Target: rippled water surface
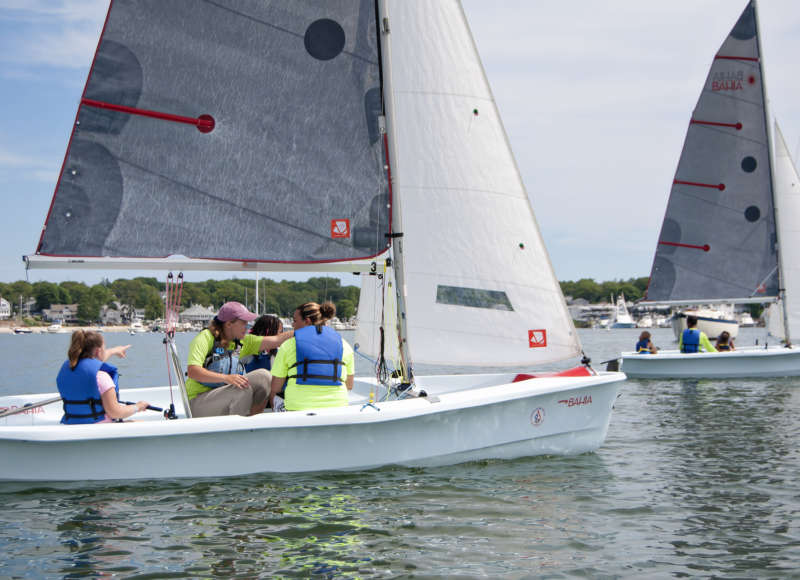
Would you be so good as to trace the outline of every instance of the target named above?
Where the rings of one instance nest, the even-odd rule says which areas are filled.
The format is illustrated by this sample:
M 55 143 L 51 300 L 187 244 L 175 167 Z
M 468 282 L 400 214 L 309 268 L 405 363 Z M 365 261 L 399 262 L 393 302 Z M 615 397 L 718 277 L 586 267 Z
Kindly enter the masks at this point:
M 798 577 L 800 573 L 800 527 L 796 522 L 800 503 L 800 379 L 766 379 L 745 381 L 625 381 L 616 405 L 606 443 L 597 453 L 578 456 L 480 462 L 428 469 L 386 468 L 366 472 L 252 476 L 220 479 L 52 484 L 0 484 L 0 577 L 44 578 L 283 577 L 507 577 L 511 578 L 630 577 Z M 0 381 L 0 394 L 53 391 L 52 380 L 66 350 L 69 335 L 13 336 L 0 336 L 0 359 L 6 372 Z M 108 335 L 108 344 L 133 343 L 130 357 L 122 366 L 124 385 L 165 384 L 164 350 L 157 335 Z M 634 346 L 637 330 L 581 331 L 585 349 L 598 362 Z M 670 347 L 671 331 L 655 330 L 655 343 Z M 761 335 L 760 331 L 742 328 L 739 345 Z M 169 456 L 131 457 L 131 461 L 171 461 Z M 184 353 L 191 336 L 178 337 Z

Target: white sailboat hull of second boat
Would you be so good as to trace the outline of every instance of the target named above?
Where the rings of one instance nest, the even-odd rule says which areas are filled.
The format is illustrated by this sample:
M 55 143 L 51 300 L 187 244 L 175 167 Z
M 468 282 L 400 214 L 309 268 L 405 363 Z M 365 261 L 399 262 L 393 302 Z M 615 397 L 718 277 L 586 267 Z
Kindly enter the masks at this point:
M 655 355 L 643 355 L 632 352 L 622 352 L 622 369 L 629 378 L 664 378 L 711 379 L 756 377 L 777 377 L 800 376 L 800 348 L 786 348 L 779 345 L 766 348 L 762 347 L 743 348 L 728 352 L 705 353 L 682 353 L 676 350 L 662 351 Z
M 389 464 L 416 466 L 444 465 L 483 459 L 504 459 L 543 454 L 574 454 L 595 450 L 603 443 L 623 373 L 604 373 L 583 377 L 543 377 L 512 382 L 516 375 L 459 375 L 418 377 L 417 383 L 429 396 L 375 403 L 377 408 L 365 405 L 371 383 L 359 380 L 347 407 L 280 413 L 265 413 L 252 417 L 230 416 L 168 420 L 153 412 L 140 413 L 136 422 L 60 426 L 61 405 L 57 403 L 0 419 L 0 463 L 4 464 L 1 480 L 34 481 L 232 476 L 260 472 L 301 472 L 325 470 L 361 470 Z M 168 406 L 170 399 L 168 387 L 122 390 L 122 400 L 147 400 L 156 405 Z M 52 398 L 52 393 L 0 398 L 0 409 Z M 87 461 L 87 457 L 103 457 L 102 461 Z
M 723 331 L 727 331 L 732 339 L 737 338 L 739 327 L 738 321 L 712 317 L 708 316 L 696 315 L 698 321 L 697 325 L 697 329 L 705 333 L 712 340 L 718 338 Z M 683 332 L 687 327 L 687 321 L 685 316 L 674 316 L 671 320 L 671 324 L 676 340 L 679 340 Z

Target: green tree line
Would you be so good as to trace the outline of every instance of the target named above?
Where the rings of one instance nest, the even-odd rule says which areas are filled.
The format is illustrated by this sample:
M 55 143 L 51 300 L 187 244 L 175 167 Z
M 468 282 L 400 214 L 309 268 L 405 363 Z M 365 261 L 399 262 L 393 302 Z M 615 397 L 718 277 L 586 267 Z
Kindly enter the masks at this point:
M 613 297 L 614 301 L 619 294 L 623 293 L 627 301 L 636 301 L 642 298 L 647 288 L 649 277 L 639 277 L 626 280 L 599 282 L 586 278 L 575 281 L 563 281 L 559 283 L 565 296 L 570 296 L 574 299 L 582 298 L 591 303 L 608 302 Z
M 55 304 L 78 304 L 78 319 L 83 323 L 93 323 L 99 321 L 102 305 L 112 305 L 115 301 L 130 309 L 143 308 L 147 319 L 156 319 L 164 316 L 164 301 L 161 294 L 166 290 L 166 283 L 150 277 L 138 277 L 133 279 L 118 279 L 112 282 L 106 280 L 91 286 L 78 282 L 69 281 L 60 283 L 19 281 L 11 283 L 0 283 L 0 295 L 10 302 L 15 316 L 18 312 L 20 301 L 25 304 L 32 299 L 36 301 L 33 310 L 39 311 Z M 338 318 L 347 319 L 354 315 L 358 304 L 359 290 L 357 286 L 342 286 L 339 278 L 315 277 L 303 282 L 265 280 L 259 280 L 259 311 L 289 317 L 298 305 L 308 301 L 321 302 L 328 300 L 336 304 Z M 195 304 L 217 308 L 225 302 L 234 300 L 244 303 L 251 309 L 255 309 L 255 279 L 229 279 L 225 280 L 207 280 L 203 282 L 184 282 L 182 290 L 181 306 L 185 308 Z

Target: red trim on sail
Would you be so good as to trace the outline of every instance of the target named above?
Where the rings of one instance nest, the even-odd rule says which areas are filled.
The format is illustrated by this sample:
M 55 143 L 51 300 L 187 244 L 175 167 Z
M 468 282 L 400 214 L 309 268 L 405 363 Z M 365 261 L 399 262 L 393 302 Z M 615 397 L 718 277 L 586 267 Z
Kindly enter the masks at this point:
M 180 116 L 162 112 L 131 107 L 84 98 L 81 101 L 81 105 L 83 105 L 131 114 L 144 116 L 168 121 L 193 125 L 202 133 L 208 133 L 214 130 L 215 124 L 215 120 L 209 115 L 202 115 L 196 118 Z
M 729 60 L 739 60 L 755 62 L 759 62 L 759 57 L 742 57 L 732 56 L 716 55 L 714 59 Z
M 67 147 L 65 151 L 57 182 L 53 193 L 44 224 L 41 230 L 39 241 L 35 253 L 38 254 L 41 249 L 48 222 L 53 210 L 55 199 L 64 171 L 72 143 L 80 112 L 80 108 L 78 106 L 73 123 L 73 130 Z M 107 12 L 103 27 L 97 43 L 91 67 L 86 79 L 82 95 L 86 93 L 97 56 L 98 51 L 103 39 L 114 0 L 110 0 Z
M 723 183 L 717 184 L 710 184 L 695 182 L 684 181 L 675 179 L 673 183 L 678 184 L 700 187 L 712 188 L 717 189 L 721 191 L 725 190 L 725 186 Z
M 704 121 L 692 119 L 689 124 L 695 124 L 715 126 L 735 128 L 737 131 L 742 129 L 743 126 L 741 122 L 733 123 L 724 123 L 718 122 Z
M 702 246 L 698 245 L 685 244 L 673 242 L 660 241 L 658 242 L 660 245 L 664 245 L 694 249 L 702 250 L 707 253 L 710 249 L 710 245 L 706 244 Z

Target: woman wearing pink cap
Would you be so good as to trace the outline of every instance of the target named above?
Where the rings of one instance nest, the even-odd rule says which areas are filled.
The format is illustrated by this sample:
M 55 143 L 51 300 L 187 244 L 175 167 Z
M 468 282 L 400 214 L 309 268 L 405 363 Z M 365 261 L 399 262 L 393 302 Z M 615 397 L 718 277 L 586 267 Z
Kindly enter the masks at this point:
M 189 348 L 186 388 L 193 417 L 202 417 L 224 415 L 252 415 L 262 412 L 265 408 L 270 388 L 271 374 L 263 368 L 244 374 L 238 361 L 241 351 L 253 353 L 276 348 L 294 334 L 290 331 L 272 336 L 260 336 L 247 333 L 247 323 L 256 319 L 257 315 L 249 311 L 240 302 L 226 302 L 220 309 L 207 328 L 200 332 L 192 341 Z

